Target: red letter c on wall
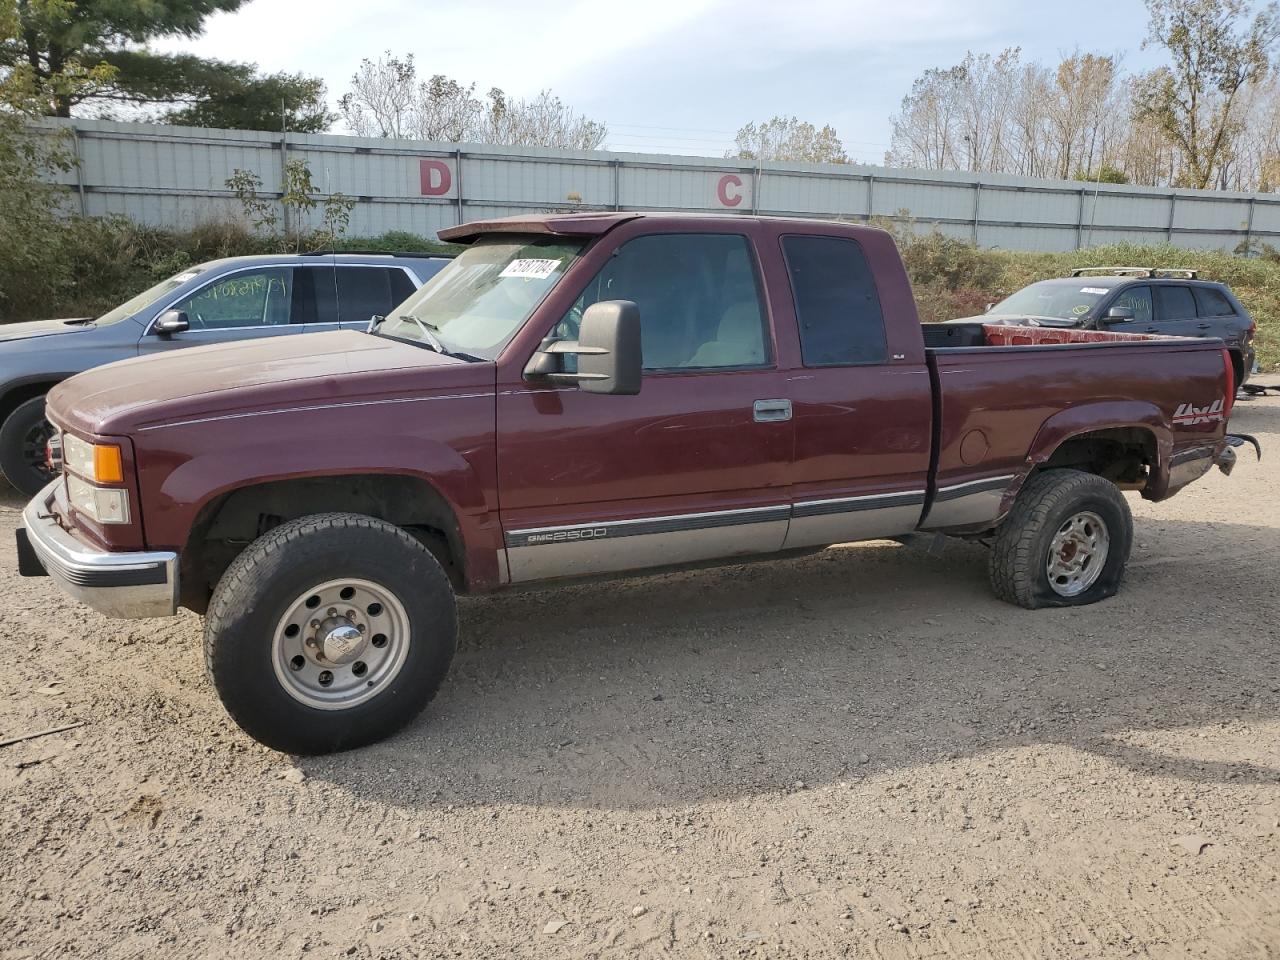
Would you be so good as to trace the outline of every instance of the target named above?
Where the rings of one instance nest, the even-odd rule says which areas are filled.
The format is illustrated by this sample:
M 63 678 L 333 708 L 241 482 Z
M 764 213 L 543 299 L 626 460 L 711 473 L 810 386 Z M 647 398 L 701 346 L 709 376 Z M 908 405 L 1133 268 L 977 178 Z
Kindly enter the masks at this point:
M 719 179 L 717 187 L 717 193 L 719 201 L 724 207 L 737 207 L 742 201 L 741 189 L 743 185 L 742 179 L 737 174 L 725 174 Z M 730 193 L 730 188 L 734 188 L 734 192 Z
M 441 196 L 448 193 L 451 188 L 451 171 L 446 161 L 435 159 L 420 159 L 420 186 L 421 194 L 425 196 Z

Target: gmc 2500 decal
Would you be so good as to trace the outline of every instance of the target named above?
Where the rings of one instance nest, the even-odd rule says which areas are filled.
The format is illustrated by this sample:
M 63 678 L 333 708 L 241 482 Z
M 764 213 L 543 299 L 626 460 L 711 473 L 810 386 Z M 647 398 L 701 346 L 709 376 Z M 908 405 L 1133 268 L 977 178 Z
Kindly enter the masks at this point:
M 1178 406 L 1172 418 L 1172 423 L 1176 425 L 1196 425 L 1214 422 L 1221 422 L 1225 420 L 1224 411 L 1226 402 L 1222 399 L 1218 399 L 1211 404 L 1204 407 L 1197 407 L 1187 401 Z

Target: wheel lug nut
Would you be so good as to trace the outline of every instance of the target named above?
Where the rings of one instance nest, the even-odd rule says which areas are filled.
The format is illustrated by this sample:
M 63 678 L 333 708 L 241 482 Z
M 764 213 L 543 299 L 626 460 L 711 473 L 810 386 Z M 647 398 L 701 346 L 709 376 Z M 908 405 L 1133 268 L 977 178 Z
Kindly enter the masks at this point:
M 337 612 L 335 607 L 330 607 L 327 611 L 327 615 L 331 617 L 336 615 Z
M 318 629 L 320 625 L 320 620 L 312 620 L 309 625 L 313 629 Z
M 357 615 L 355 609 L 348 609 L 345 615 L 348 620 L 354 620 Z

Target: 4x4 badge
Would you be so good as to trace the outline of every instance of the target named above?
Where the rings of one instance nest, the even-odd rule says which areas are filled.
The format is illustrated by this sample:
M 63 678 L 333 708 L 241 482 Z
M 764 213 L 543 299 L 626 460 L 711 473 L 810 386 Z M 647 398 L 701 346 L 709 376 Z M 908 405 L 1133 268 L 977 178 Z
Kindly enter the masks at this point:
M 1197 407 L 1188 402 L 1181 403 L 1175 411 L 1172 422 L 1178 425 L 1193 425 L 1225 421 L 1224 411 L 1225 405 L 1225 400 L 1219 399 L 1204 407 Z

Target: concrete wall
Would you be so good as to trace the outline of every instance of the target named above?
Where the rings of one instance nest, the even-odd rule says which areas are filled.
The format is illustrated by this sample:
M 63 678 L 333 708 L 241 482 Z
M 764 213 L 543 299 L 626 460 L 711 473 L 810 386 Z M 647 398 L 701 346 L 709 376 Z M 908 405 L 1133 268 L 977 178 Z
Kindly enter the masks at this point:
M 425 235 L 459 222 L 546 209 L 651 209 L 847 218 L 910 216 L 920 229 L 933 227 L 988 247 L 1052 252 L 1118 241 L 1174 244 L 1182 247 L 1231 250 L 1248 237 L 1280 245 L 1280 200 L 1278 196 L 1120 186 L 941 171 L 910 171 L 858 165 L 763 164 L 760 168 L 733 160 L 626 153 L 586 152 L 207 129 L 79 120 L 48 122 L 72 130 L 80 168 L 58 179 L 72 191 L 71 208 L 88 215 L 122 214 L 142 222 L 173 226 L 239 215 L 240 207 L 225 184 L 236 169 L 252 170 L 262 178 L 266 195 L 279 195 L 285 158 L 306 159 L 317 188 L 358 198 L 348 233 L 367 236 L 397 229 Z

